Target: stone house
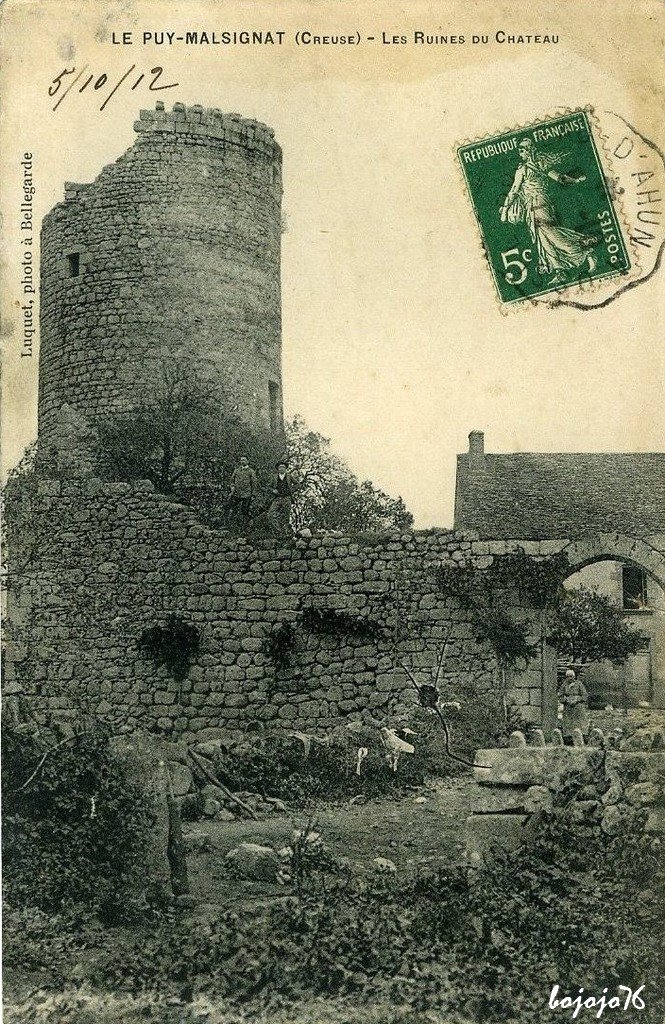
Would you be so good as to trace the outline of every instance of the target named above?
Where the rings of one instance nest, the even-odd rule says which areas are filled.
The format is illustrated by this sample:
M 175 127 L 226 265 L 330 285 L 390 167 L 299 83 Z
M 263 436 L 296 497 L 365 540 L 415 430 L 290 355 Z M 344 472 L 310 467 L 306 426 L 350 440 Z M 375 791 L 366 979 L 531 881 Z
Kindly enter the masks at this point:
M 483 433 L 475 430 L 469 436 L 469 451 L 458 456 L 455 504 L 455 529 L 475 530 L 482 538 L 522 537 L 531 540 L 577 539 L 620 534 L 645 540 L 660 549 L 665 533 L 665 453 L 532 453 L 486 454 Z M 645 702 L 665 708 L 665 596 L 663 581 L 636 560 L 609 557 L 613 552 L 608 549 L 605 557 L 597 557 L 571 574 L 564 584 L 568 588 L 583 587 L 604 594 L 622 608 L 628 621 L 644 638 L 644 648 L 619 668 L 606 663 L 586 667 L 585 676 L 592 698 L 598 703 L 617 703 L 627 697 L 630 704 Z

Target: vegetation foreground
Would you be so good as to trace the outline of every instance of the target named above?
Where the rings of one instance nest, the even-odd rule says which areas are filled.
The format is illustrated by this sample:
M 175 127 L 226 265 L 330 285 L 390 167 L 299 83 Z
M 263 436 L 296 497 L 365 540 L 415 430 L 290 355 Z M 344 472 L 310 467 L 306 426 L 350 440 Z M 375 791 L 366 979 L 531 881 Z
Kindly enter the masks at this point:
M 572 1018 L 572 1011 L 557 1014 L 546 1008 L 554 984 L 564 993 L 611 994 L 619 984 L 642 990 L 646 1007 L 603 1016 L 659 1024 L 664 1014 L 662 941 L 664 872 L 659 841 L 644 831 L 640 810 L 611 838 L 571 811 L 595 784 L 593 778 L 573 777 L 562 785 L 554 811 L 541 815 L 524 846 L 510 854 L 498 854 L 489 866 L 473 870 L 449 858 L 419 863 L 404 871 L 359 873 L 327 848 L 325 837 L 305 834 L 282 892 L 259 900 L 174 906 L 146 885 L 143 853 L 152 823 L 142 792 L 113 765 L 108 736 L 102 729 L 64 744 L 45 761 L 29 786 L 15 786 L 34 762 L 21 735 L 4 738 L 5 1018 L 11 1024 L 46 1024 L 152 1020 L 172 1024 L 196 1021 L 225 1024 L 250 1018 L 275 1024 L 305 1022 L 371 1024 L 441 1024 L 467 1021 L 526 1022 Z

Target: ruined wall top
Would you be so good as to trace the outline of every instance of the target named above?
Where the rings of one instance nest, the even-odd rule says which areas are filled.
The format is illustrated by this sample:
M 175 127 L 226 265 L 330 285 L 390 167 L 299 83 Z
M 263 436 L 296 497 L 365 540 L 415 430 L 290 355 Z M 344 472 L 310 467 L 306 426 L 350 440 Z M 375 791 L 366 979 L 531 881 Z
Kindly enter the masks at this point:
M 236 147 L 256 154 L 277 165 L 275 184 L 281 184 L 282 149 L 276 141 L 274 130 L 262 122 L 246 118 L 236 113 L 226 113 L 217 108 L 210 108 L 197 104 L 187 106 L 181 102 L 175 102 L 171 111 L 166 110 L 163 102 L 158 101 L 154 109 L 142 109 L 139 113 L 139 119 L 134 122 L 134 130 L 140 136 L 131 147 L 112 164 L 106 166 L 93 183 L 65 182 L 65 201 L 85 199 L 86 192 L 114 171 L 115 166 L 141 153 L 158 137 L 161 142 L 170 137 L 176 142 L 204 144 L 214 148 Z
M 157 101 L 155 110 L 140 110 L 139 119 L 134 122 L 134 130 L 138 133 L 155 132 L 204 137 L 214 144 L 221 142 L 232 144 L 255 150 L 273 158 L 280 158 L 281 150 L 274 137 L 274 130 L 260 122 L 245 118 L 235 113 L 226 113 L 216 108 L 205 108 L 200 105 L 187 106 L 180 102 L 175 102 L 171 111 L 167 111 L 163 103 Z

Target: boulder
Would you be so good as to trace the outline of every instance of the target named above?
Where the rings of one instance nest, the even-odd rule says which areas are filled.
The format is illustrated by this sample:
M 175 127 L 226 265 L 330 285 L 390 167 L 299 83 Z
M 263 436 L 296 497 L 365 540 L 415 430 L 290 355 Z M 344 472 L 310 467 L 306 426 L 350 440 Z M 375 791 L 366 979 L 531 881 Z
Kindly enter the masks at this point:
M 614 835 L 618 832 L 621 825 L 622 815 L 618 806 L 614 804 L 609 804 L 602 813 L 601 828 L 607 835 Z
M 203 804 L 202 813 L 205 817 L 214 818 L 218 815 L 222 808 L 222 806 L 220 802 L 212 797 L 206 797 Z
M 651 808 L 645 825 L 645 830 L 648 832 L 665 832 L 665 808 L 661 807 Z
M 185 849 L 187 853 L 197 853 L 206 852 L 211 849 L 211 839 L 208 833 L 201 831 L 183 831 L 183 838 Z
M 377 871 L 384 873 L 396 873 L 397 869 L 395 864 L 391 859 L 380 857 L 375 857 L 372 862 Z
M 625 738 L 620 744 L 620 750 L 630 752 L 645 751 L 650 751 L 654 748 L 654 744 L 658 743 L 655 730 L 644 727 L 636 730 L 632 735 Z
M 200 791 L 204 799 L 213 799 L 218 801 L 221 805 L 228 799 L 223 791 L 217 786 L 213 784 L 206 784 Z
M 206 758 L 208 761 L 213 762 L 220 756 L 225 749 L 221 740 L 208 740 L 210 741 L 201 742 L 194 744 L 191 749 L 194 753 Z
M 570 806 L 570 814 L 573 821 L 580 824 L 592 824 L 596 822 L 601 811 L 602 806 L 600 802 L 595 800 L 575 800 Z M 603 816 L 607 812 L 603 810 Z
M 652 782 L 642 782 L 628 786 L 625 791 L 625 797 L 627 801 L 633 805 L 638 807 L 650 805 L 657 802 L 661 794 L 659 787 Z
M 275 881 L 280 863 L 279 854 L 273 848 L 252 843 L 243 843 L 226 854 L 225 862 L 234 874 L 241 878 L 259 881 Z
M 609 786 L 607 790 L 602 794 L 601 799 L 602 804 L 607 805 L 613 805 L 618 803 L 621 799 L 623 795 L 623 789 L 621 785 L 618 781 L 613 781 Z
M 265 802 L 269 805 L 269 809 L 274 812 L 281 813 L 288 813 L 288 808 L 286 804 L 281 799 L 273 797 L 267 797 Z

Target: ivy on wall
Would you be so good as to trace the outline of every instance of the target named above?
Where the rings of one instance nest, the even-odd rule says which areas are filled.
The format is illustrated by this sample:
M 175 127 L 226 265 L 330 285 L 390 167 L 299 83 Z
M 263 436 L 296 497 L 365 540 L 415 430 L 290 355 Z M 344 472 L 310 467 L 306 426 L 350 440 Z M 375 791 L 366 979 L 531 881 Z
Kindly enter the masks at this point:
M 308 607 L 304 609 L 302 616 L 302 625 L 305 630 L 316 635 L 339 637 L 347 636 L 362 640 L 374 640 L 382 636 L 382 630 L 378 623 L 368 618 L 364 618 L 331 608 Z
M 164 624 L 156 624 L 144 630 L 139 640 L 138 647 L 158 665 L 164 665 L 176 681 L 181 682 L 186 678 L 192 659 L 199 650 L 199 631 L 177 614 L 170 613 Z
M 495 558 L 488 568 L 480 569 L 469 566 L 443 566 L 436 570 L 435 578 L 438 589 L 443 594 L 456 597 L 472 614 L 476 639 L 487 642 L 494 652 L 500 667 L 504 670 L 527 664 L 538 652 L 539 646 L 528 640 L 529 630 L 526 624 L 518 621 L 505 611 L 506 597 L 511 591 L 516 592 L 524 605 L 545 613 L 557 605 L 563 582 L 570 571 L 568 556 L 562 552 L 551 556 L 533 557 L 520 548 L 515 552 Z
M 287 670 L 292 666 L 293 656 L 297 652 L 299 643 L 299 630 L 315 635 L 341 639 L 348 638 L 370 641 L 376 640 L 384 634 L 379 624 L 372 620 L 335 609 L 309 606 L 303 609 L 298 625 L 289 622 L 285 622 L 277 626 L 266 639 L 265 650 L 277 670 Z

